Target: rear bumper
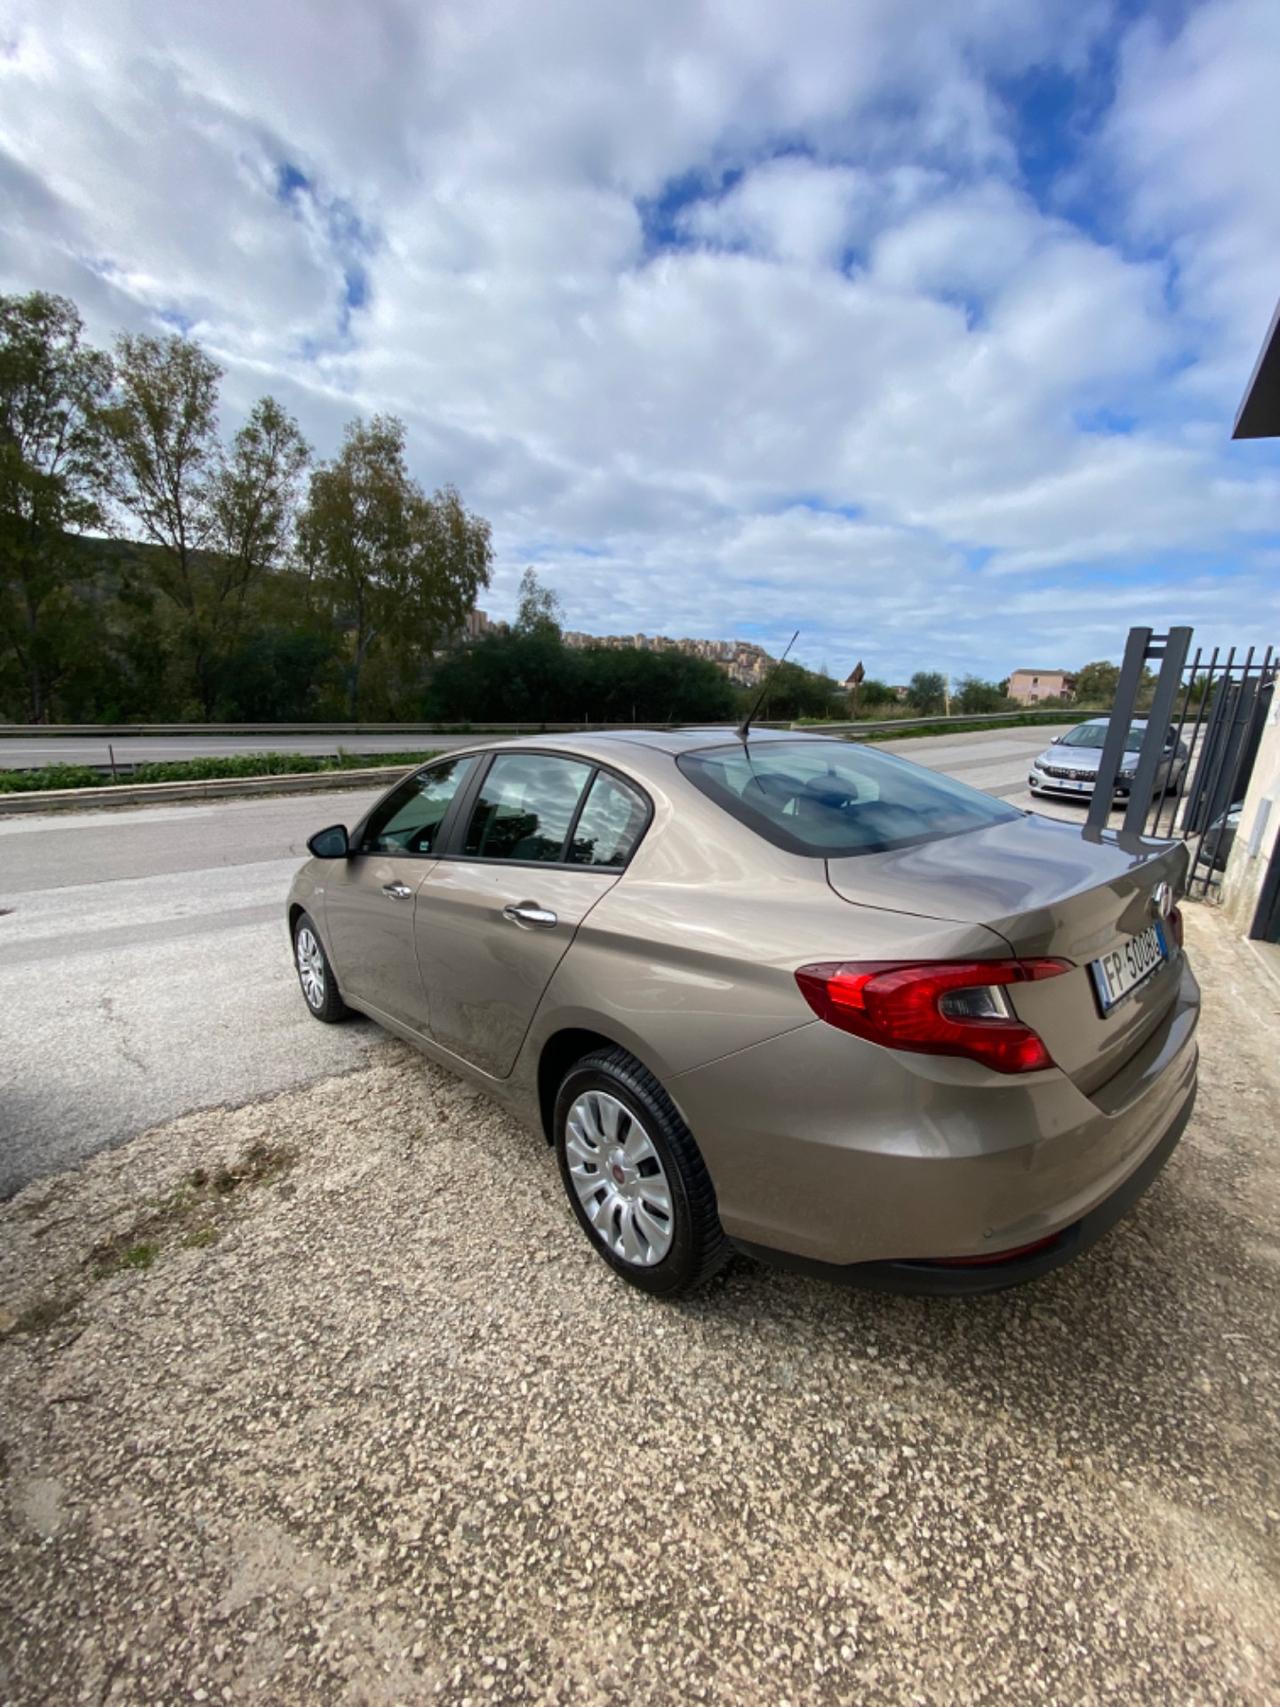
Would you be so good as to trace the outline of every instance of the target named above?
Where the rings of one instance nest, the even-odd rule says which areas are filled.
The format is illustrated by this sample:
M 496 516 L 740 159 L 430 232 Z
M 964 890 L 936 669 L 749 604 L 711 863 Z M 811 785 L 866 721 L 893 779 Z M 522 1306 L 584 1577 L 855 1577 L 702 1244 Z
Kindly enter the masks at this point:
M 1198 988 L 1184 957 L 1178 993 L 1158 1033 L 1114 1080 L 1087 1097 L 1057 1068 L 1020 1078 L 997 1075 L 966 1061 L 889 1052 L 816 1022 L 670 1081 L 668 1088 L 699 1142 L 715 1187 L 722 1225 L 733 1242 L 758 1254 L 839 1269 L 885 1264 L 920 1290 L 984 1290 L 1044 1271 L 1105 1230 L 1108 1205 L 1117 1217 L 1159 1169 L 1190 1115 L 1196 1091 Z M 985 1259 L 1047 1240 L 1055 1242 L 1018 1260 L 1021 1269 L 917 1271 L 917 1266 L 941 1259 Z M 865 1271 L 850 1278 L 877 1283 L 876 1274 Z
M 918 1261 L 885 1261 L 842 1265 L 818 1262 L 741 1241 L 734 1241 L 745 1254 L 772 1265 L 814 1275 L 837 1283 L 902 1294 L 941 1296 L 973 1296 L 1007 1289 L 1038 1278 L 1065 1264 L 1098 1242 L 1144 1194 L 1176 1149 L 1194 1109 L 1195 1087 L 1164 1136 L 1120 1187 L 1088 1214 L 1033 1251 L 998 1261 L 988 1260 L 970 1267 Z

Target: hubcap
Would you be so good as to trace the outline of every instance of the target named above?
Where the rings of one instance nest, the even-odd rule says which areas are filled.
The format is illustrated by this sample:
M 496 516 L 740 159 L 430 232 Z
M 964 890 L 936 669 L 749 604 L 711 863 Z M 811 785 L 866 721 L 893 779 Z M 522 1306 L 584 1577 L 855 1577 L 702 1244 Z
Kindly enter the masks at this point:
M 638 1267 L 654 1266 L 670 1251 L 674 1228 L 671 1188 L 657 1152 L 639 1119 L 618 1099 L 606 1092 L 592 1090 L 579 1095 L 568 1112 L 565 1145 L 567 1163 L 574 1190 L 594 1230 L 615 1255 Z
M 325 994 L 324 963 L 320 946 L 312 931 L 304 925 L 298 932 L 295 941 L 296 964 L 304 995 L 310 1006 L 316 1009 L 323 1005 Z

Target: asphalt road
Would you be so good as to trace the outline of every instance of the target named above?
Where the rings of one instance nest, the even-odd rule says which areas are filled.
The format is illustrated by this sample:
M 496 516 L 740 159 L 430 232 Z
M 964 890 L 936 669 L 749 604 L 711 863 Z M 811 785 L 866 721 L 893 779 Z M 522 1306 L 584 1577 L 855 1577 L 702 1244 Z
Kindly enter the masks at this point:
M 0 821 L 0 1196 L 181 1113 L 223 1103 L 236 1104 L 357 1066 L 383 1034 L 368 1021 L 327 1028 L 310 1021 L 295 987 L 282 918 L 282 901 L 309 834 L 330 821 L 354 822 L 375 796 L 366 790 L 250 801 L 24 817 Z M 1022 729 L 894 742 L 892 748 L 1023 806 L 1027 760 L 1050 738 L 1046 730 Z M 1068 804 L 1047 809 L 1063 818 L 1083 818 L 1083 808 Z

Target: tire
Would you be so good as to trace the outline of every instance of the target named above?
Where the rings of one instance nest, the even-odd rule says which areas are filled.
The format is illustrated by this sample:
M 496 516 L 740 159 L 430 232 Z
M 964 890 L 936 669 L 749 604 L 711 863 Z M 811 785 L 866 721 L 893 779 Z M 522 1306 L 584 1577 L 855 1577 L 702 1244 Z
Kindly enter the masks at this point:
M 602 1049 L 579 1060 L 566 1074 L 557 1093 L 553 1126 L 556 1154 L 567 1196 L 578 1221 L 600 1257 L 626 1282 L 651 1294 L 675 1298 L 705 1283 L 725 1265 L 732 1251 L 720 1225 L 712 1183 L 695 1141 L 659 1082 L 623 1049 Z M 599 1173 L 599 1190 L 592 1191 L 593 1167 Z
M 318 930 L 309 914 L 302 912 L 296 920 L 293 931 L 294 966 L 308 1011 L 316 1020 L 329 1024 L 338 1023 L 348 1017 L 350 1011 L 342 1000 L 334 974 Z

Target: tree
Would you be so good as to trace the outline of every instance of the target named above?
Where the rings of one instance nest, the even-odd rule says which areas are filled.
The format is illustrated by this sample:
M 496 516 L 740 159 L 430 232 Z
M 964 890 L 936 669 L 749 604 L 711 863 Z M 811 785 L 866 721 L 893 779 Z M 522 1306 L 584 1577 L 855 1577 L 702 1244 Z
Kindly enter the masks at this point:
M 197 699 L 208 716 L 216 690 L 216 639 L 199 554 L 215 535 L 217 520 L 213 499 L 219 456 L 217 413 L 221 369 L 196 343 L 176 335 L 165 338 L 124 334 L 116 340 L 116 395 L 102 416 L 110 447 L 109 472 L 112 496 L 158 552 L 148 562 L 157 587 L 180 612 L 180 630 L 191 657 Z
M 404 424 L 391 416 L 377 416 L 349 423 L 339 455 L 313 472 L 307 501 L 298 521 L 299 553 L 320 602 L 348 636 L 347 711 L 353 719 L 359 714 L 362 675 L 376 645 L 399 675 L 420 676 L 440 639 L 457 630 L 481 587 L 488 584 L 492 556 L 489 523 L 467 512 L 456 490 L 446 486 L 429 499 L 406 469 Z
M 1008 709 L 1007 697 L 999 684 L 973 676 L 965 676 L 961 680 L 952 699 L 953 707 L 967 714 L 990 713 Z
M 296 721 L 315 715 L 336 661 L 336 637 L 298 627 L 255 626 L 243 642 L 227 656 L 222 670 L 218 706 L 219 717 L 226 721 Z
M 738 694 L 726 673 L 710 660 L 673 650 L 651 651 L 630 647 L 622 648 L 590 648 L 566 655 L 577 659 L 575 688 L 580 708 L 566 706 L 561 716 L 612 722 L 633 721 L 651 723 L 728 721 L 738 714 Z
M 1119 676 L 1119 666 L 1105 660 L 1100 660 L 1085 665 L 1076 675 L 1075 697 L 1078 702 L 1087 705 L 1111 705 L 1114 699 Z
M 210 478 L 211 541 L 217 552 L 210 566 L 209 587 L 220 640 L 225 642 L 240 633 L 249 595 L 267 573 L 282 563 L 292 542 L 302 476 L 310 460 L 310 450 L 294 418 L 269 395 L 258 401 Z
M 945 683 L 942 673 L 919 671 L 912 676 L 907 693 L 907 702 L 922 714 L 940 713 L 945 707 Z
M 517 634 L 553 636 L 558 640 L 562 634 L 563 624 L 562 606 L 558 596 L 553 590 L 542 585 L 532 567 L 527 567 L 521 578 L 514 629 Z
M 9 653 L 32 722 L 47 719 L 51 697 L 77 654 L 91 641 L 93 615 L 72 576 L 75 565 L 67 536 L 101 522 L 102 444 L 98 410 L 111 380 L 110 358 L 82 342 L 83 327 L 76 306 L 66 298 L 35 292 L 23 297 L 0 297 L 0 658 Z
M 760 718 L 765 720 L 832 719 L 840 715 L 843 708 L 843 696 L 839 685 L 832 679 L 807 670 L 796 663 L 785 661 L 770 670 L 766 694 L 759 711 Z M 753 686 L 746 690 L 745 699 L 747 705 L 753 704 L 761 689 Z
M 876 678 L 865 678 L 861 685 L 859 697 L 861 709 L 868 709 L 896 703 L 897 697 L 891 686 Z
M 1104 660 L 1086 664 L 1077 674 L 1073 704 L 1107 709 L 1113 706 L 1119 682 L 1120 666 Z M 1149 709 L 1157 683 L 1157 678 L 1145 665 L 1141 672 L 1135 695 L 1135 709 L 1142 710 Z
M 738 711 L 735 691 L 726 674 L 711 661 L 673 651 L 655 652 L 631 648 L 571 648 L 547 633 L 521 633 L 515 631 L 491 634 L 440 659 L 433 672 L 423 707 L 424 715 L 447 720 L 650 722 L 727 722 Z

